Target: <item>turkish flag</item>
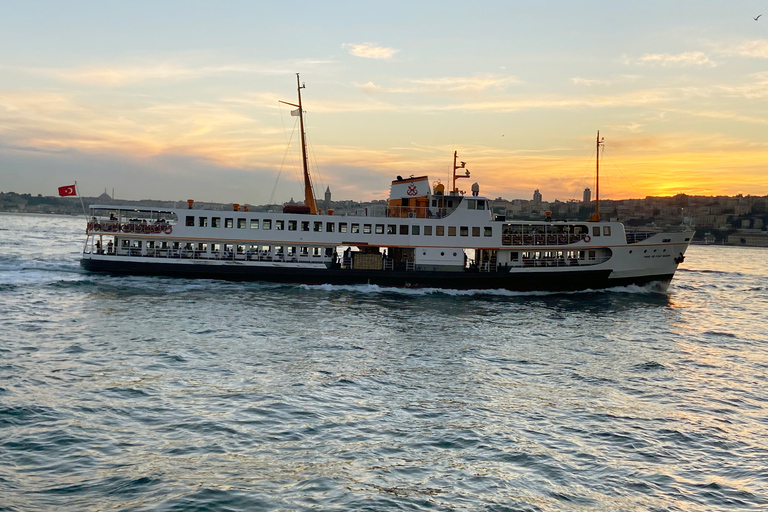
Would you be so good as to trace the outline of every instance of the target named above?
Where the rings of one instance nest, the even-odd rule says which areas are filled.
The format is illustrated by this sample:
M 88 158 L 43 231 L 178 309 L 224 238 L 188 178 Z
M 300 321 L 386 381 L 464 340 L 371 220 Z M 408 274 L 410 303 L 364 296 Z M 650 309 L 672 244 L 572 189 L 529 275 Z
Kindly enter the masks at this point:
M 74 196 L 77 194 L 75 185 L 69 185 L 71 186 L 66 186 L 58 187 L 58 191 L 60 196 Z

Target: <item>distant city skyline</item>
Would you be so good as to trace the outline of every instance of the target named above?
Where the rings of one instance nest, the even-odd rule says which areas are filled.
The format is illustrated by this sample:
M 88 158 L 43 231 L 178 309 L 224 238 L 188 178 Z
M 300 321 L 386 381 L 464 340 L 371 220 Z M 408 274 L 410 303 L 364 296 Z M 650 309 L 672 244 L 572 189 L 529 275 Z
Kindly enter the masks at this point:
M 300 3 L 288 10 L 279 3 L 173 1 L 157 3 L 139 0 L 130 4 L 34 1 L 5 5 L 0 27 L 0 191 L 49 195 L 77 180 L 82 196 L 98 196 L 105 188 L 126 199 L 194 198 L 199 201 L 250 204 L 282 203 L 303 197 L 299 176 L 300 152 L 290 108 L 277 101 L 296 102 L 296 73 L 300 71 L 316 197 L 330 187 L 336 200 L 383 200 L 395 175 L 427 175 L 448 185 L 455 150 L 473 175 L 458 185 L 468 191 L 475 180 L 483 196 L 527 199 L 538 188 L 547 202 L 581 200 L 586 187 L 594 194 L 595 131 L 606 139 L 601 162 L 600 199 L 621 199 L 676 195 L 768 195 L 768 19 L 755 19 L 763 5 L 753 0 L 736 4 L 723 2 L 618 4 L 604 1 L 528 3 L 492 2 L 390 2 L 378 5 L 349 2 Z

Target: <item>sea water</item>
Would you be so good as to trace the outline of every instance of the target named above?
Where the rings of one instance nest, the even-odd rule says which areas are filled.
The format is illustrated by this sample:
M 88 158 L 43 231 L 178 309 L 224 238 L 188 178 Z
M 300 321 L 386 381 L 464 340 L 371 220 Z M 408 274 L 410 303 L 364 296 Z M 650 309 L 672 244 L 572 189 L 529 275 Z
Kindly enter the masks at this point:
M 757 248 L 692 246 L 666 294 L 637 287 L 575 293 L 516 293 L 500 291 L 407 290 L 362 286 L 305 286 L 87 274 L 78 267 L 86 221 L 82 218 L 2 214 L 0 218 L 0 510 L 23 511 L 50 510 L 308 510 L 667 511 L 760 510 L 768 509 L 768 251 Z

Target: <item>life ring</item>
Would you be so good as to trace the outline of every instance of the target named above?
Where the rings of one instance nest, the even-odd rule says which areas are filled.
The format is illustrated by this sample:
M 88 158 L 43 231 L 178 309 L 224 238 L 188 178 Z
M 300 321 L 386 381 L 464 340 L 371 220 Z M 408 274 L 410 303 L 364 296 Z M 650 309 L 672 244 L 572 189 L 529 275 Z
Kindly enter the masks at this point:
M 585 243 L 589 243 L 591 241 L 591 237 L 589 235 L 585 235 L 583 238 L 583 240 Z
M 172 232 L 172 227 L 171 225 L 167 225 L 164 230 L 164 233 L 170 235 Z
M 93 226 L 93 230 L 96 231 L 100 231 L 101 229 L 101 227 L 99 223 L 94 223 Z

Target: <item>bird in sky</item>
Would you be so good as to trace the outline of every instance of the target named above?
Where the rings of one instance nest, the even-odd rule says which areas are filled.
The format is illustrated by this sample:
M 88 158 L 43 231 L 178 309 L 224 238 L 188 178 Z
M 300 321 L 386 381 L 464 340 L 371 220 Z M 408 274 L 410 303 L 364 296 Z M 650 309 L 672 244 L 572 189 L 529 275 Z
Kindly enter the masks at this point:
M 763 14 L 759 14 L 758 16 L 753 19 L 756 21 L 762 16 L 762 15 Z

